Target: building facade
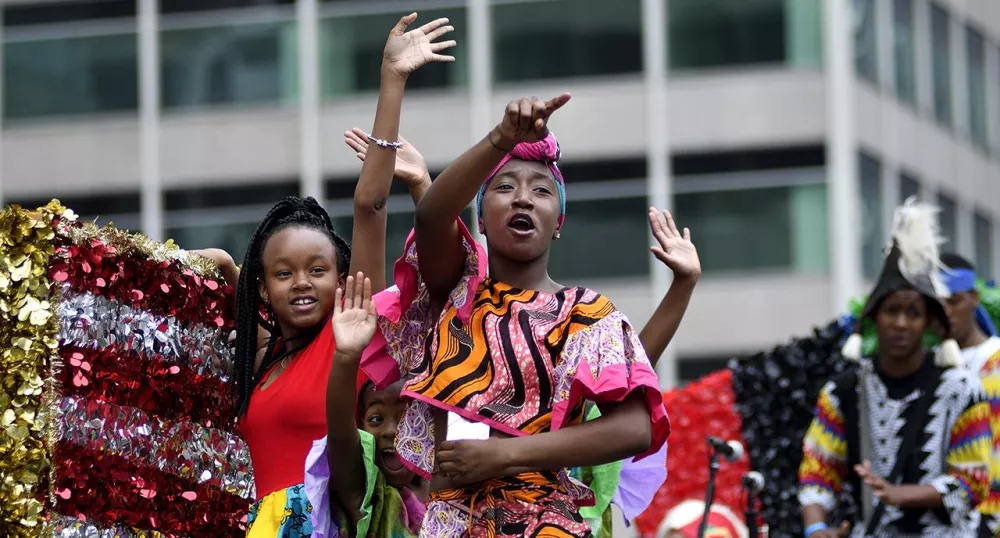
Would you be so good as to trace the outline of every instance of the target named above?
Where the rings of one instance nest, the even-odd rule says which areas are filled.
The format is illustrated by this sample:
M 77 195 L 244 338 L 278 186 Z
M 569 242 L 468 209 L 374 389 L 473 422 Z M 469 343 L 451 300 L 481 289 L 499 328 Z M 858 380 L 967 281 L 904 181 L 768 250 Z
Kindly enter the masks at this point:
M 416 10 L 422 21 L 447 15 L 456 28 L 455 64 L 428 66 L 410 79 L 401 132 L 425 155 L 432 171 L 439 171 L 495 124 L 510 98 L 571 91 L 575 98 L 552 122 L 563 148 L 569 215 L 551 261 L 554 278 L 601 289 L 641 327 L 668 285 L 668 275 L 648 253 L 647 206 L 670 206 L 681 226 L 690 226 L 704 264 L 704 278 L 662 372 L 666 386 L 718 367 L 729 357 L 769 347 L 833 319 L 878 271 L 894 205 L 913 193 L 939 204 L 948 247 L 975 259 L 984 274 L 1000 273 L 1000 4 L 992 0 L 40 0 L 3 2 L 0 188 L 4 202 L 36 204 L 57 196 L 79 213 L 191 248 L 222 247 L 241 257 L 250 234 L 270 205 L 283 195 L 306 194 L 323 198 L 340 230 L 349 237 L 353 188 L 360 166 L 341 139 L 344 129 L 371 127 L 384 37 L 399 15 Z M 412 203 L 398 189 L 389 204 L 389 255 L 396 256 L 412 223 Z

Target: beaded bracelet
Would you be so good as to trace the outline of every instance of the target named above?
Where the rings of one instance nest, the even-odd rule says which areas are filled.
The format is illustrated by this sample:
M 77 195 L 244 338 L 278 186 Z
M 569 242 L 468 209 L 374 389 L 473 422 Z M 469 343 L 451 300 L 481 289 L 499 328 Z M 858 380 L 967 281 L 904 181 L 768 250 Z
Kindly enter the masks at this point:
M 380 147 L 389 149 L 393 149 L 397 150 L 401 148 L 403 144 L 397 141 L 395 142 L 391 142 L 381 139 L 369 136 L 369 140 L 373 143 Z

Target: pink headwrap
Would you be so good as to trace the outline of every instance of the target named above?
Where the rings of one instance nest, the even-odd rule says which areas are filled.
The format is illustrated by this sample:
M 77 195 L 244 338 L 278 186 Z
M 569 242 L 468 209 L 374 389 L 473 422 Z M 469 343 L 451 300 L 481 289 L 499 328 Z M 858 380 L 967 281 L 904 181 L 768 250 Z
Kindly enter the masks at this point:
M 516 144 L 512 151 L 505 155 L 487 177 L 477 194 L 476 201 L 477 215 L 479 215 L 479 229 L 483 229 L 482 216 L 482 201 L 487 187 L 502 167 L 512 159 L 517 159 L 525 161 L 541 162 L 545 164 L 552 174 L 555 181 L 560 203 L 560 213 L 557 227 L 561 228 L 566 215 L 566 200 L 564 179 L 557 165 L 561 155 L 558 142 L 553 134 L 550 132 L 544 139 L 534 142 L 523 142 Z

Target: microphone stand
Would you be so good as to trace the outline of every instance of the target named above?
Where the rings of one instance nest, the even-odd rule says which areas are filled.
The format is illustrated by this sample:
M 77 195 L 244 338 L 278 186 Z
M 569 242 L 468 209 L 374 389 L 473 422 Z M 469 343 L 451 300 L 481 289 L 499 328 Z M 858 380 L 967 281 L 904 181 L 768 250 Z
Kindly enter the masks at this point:
M 709 466 L 709 477 L 706 492 L 705 508 L 698 532 L 698 538 L 704 538 L 707 531 L 709 517 L 715 494 L 715 481 L 717 472 L 719 468 L 719 451 L 709 441 L 709 445 L 712 449 Z
M 756 496 L 751 488 L 746 488 L 747 494 L 747 507 L 745 513 L 745 518 L 748 531 L 748 538 L 758 538 L 758 534 L 759 530 L 758 525 L 758 512 L 756 506 Z

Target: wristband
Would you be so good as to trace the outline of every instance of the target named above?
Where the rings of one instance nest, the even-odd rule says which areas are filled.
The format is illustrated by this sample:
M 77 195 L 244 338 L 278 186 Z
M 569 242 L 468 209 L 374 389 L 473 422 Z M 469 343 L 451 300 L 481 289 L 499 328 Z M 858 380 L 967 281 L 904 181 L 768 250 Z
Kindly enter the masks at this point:
M 383 148 L 397 150 L 402 147 L 402 143 L 397 141 L 393 142 L 369 136 L 369 140 L 376 145 Z
M 812 534 L 819 531 L 824 530 L 828 528 L 827 524 L 824 522 L 818 522 L 812 524 L 807 527 L 804 532 L 804 536 L 807 538 Z

